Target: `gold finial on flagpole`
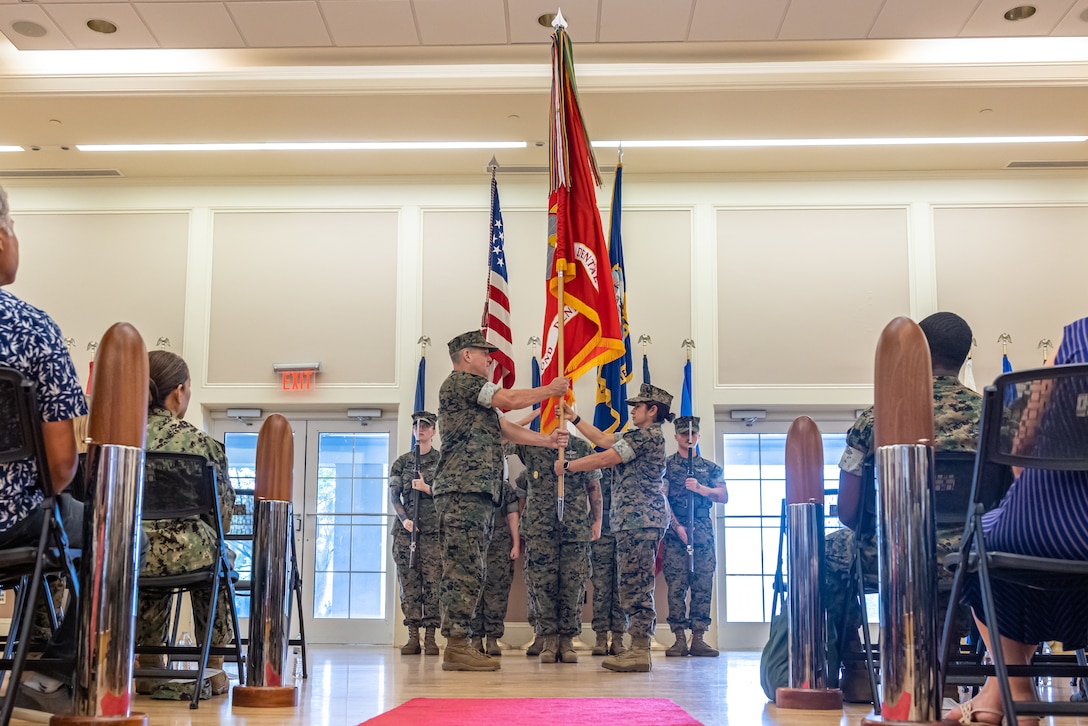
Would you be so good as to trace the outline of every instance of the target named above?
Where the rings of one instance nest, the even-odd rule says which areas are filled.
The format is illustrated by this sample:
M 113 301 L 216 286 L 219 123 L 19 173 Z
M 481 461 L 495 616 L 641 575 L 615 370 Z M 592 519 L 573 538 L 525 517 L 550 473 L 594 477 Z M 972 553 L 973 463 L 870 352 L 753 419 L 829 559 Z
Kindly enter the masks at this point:
M 1011 336 L 1007 333 L 1002 333 L 997 340 L 997 342 L 1002 343 L 1003 355 L 1007 355 L 1007 346 L 1013 342 Z
M 74 347 L 76 342 L 74 337 L 64 337 L 63 340 L 70 355 L 72 350 Z
M 638 337 L 637 344 L 642 345 L 643 355 L 646 355 L 647 351 L 647 346 L 652 344 L 652 338 L 647 334 L 643 334 Z
M 421 346 L 421 357 L 425 357 L 427 347 L 431 345 L 431 341 L 430 337 L 422 334 L 416 342 Z
M 1043 350 L 1043 363 L 1045 364 L 1049 358 L 1049 351 L 1053 346 L 1052 341 L 1048 338 L 1042 338 L 1039 342 L 1037 347 Z
M 681 344 L 684 349 L 685 347 L 687 360 L 690 361 L 691 359 L 692 350 L 695 348 L 695 344 L 692 338 L 685 338 Z
M 161 350 L 165 350 L 171 346 L 171 342 L 168 337 L 164 336 L 160 336 L 156 342 L 156 346 Z

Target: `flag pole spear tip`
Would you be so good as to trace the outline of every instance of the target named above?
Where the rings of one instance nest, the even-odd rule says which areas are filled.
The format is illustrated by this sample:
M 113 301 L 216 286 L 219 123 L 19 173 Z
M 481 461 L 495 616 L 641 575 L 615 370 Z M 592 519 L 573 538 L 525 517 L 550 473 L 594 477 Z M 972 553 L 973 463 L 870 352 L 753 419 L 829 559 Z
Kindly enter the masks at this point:
M 495 155 L 493 155 L 488 163 L 487 168 L 488 171 L 493 173 L 496 172 L 499 167 L 497 159 Z
M 565 29 L 567 26 L 567 22 L 563 16 L 561 10 L 561 8 L 557 8 L 557 12 L 555 17 L 552 22 L 552 26 L 557 29 L 561 28 Z

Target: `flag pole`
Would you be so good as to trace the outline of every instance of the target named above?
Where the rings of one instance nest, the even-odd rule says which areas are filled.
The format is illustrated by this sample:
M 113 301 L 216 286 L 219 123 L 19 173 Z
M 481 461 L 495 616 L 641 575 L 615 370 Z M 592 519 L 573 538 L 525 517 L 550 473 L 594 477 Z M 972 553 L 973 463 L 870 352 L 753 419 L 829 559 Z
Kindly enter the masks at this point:
M 565 315 L 564 280 L 564 270 L 559 269 L 557 274 L 558 284 L 557 290 L 558 294 L 558 339 L 557 343 L 558 369 L 561 375 L 565 375 L 565 358 L 564 337 Z M 557 519 L 562 522 L 564 514 L 565 481 L 563 473 L 559 473 L 557 480 Z M 559 425 L 566 427 L 565 408 L 565 396 L 559 396 Z M 560 446 L 558 450 L 558 460 L 562 466 L 565 461 L 565 448 Z

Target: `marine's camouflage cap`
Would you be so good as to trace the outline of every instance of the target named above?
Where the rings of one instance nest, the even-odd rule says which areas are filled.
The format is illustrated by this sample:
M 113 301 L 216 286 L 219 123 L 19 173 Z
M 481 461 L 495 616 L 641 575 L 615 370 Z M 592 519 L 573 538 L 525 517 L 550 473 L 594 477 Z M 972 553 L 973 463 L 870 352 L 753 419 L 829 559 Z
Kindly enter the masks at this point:
M 673 396 L 662 389 L 647 383 L 642 383 L 638 395 L 627 399 L 626 404 L 631 405 L 638 403 L 657 403 L 662 405 L 666 408 L 671 407 Z
M 696 416 L 682 416 L 675 419 L 673 423 L 675 430 L 677 434 L 686 434 L 689 430 L 689 426 L 691 432 L 696 433 L 700 432 L 700 418 Z
M 491 344 L 485 340 L 483 332 L 479 330 L 473 330 L 457 336 L 450 340 L 448 344 L 449 354 L 452 355 L 464 349 L 471 348 L 478 348 L 490 350 L 497 350 L 497 347 Z
M 419 421 L 429 424 L 432 428 L 436 426 L 437 420 L 436 414 L 426 411 L 417 411 L 412 414 L 412 420 L 413 424 Z

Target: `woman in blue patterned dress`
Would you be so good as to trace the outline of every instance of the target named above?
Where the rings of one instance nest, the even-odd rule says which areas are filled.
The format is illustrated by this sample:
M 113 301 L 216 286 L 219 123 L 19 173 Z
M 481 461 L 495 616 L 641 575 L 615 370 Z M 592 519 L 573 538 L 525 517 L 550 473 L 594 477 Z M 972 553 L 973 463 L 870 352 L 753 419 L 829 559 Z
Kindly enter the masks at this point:
M 1020 472 L 1000 504 L 983 516 L 983 535 L 988 549 L 1042 557 L 1088 561 L 1088 472 L 1025 469 Z M 1082 593 L 1039 590 L 995 579 L 993 589 L 1004 658 L 1008 665 L 1029 664 L 1040 641 L 1059 640 L 1070 650 L 1088 646 L 1088 599 Z M 996 678 L 990 677 L 974 699 L 949 713 L 948 718 L 964 722 L 1001 723 L 1003 718 L 1001 698 Z M 1046 365 L 1064 365 L 1088 362 L 1088 318 L 1082 318 L 1066 326 L 1055 356 Z M 967 582 L 965 601 L 971 606 L 981 634 L 988 648 L 990 644 L 989 630 L 982 621 L 982 602 L 977 576 Z M 1029 678 L 1010 678 L 1012 696 L 1015 701 L 1036 700 L 1037 696 Z M 1067 432 L 1068 424 L 1045 415 L 1040 420 L 1039 429 L 1057 425 Z M 1076 393 L 1088 392 L 1080 380 L 1059 385 L 1077 387 Z M 1067 395 L 1070 391 L 1056 388 L 1050 396 Z M 1034 717 L 1023 722 L 1037 723 Z

